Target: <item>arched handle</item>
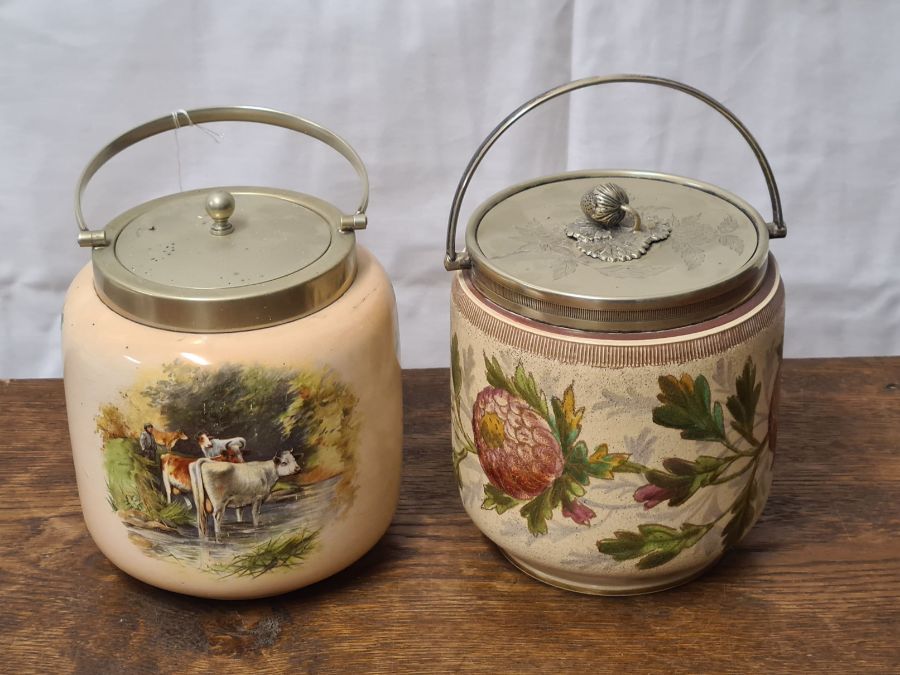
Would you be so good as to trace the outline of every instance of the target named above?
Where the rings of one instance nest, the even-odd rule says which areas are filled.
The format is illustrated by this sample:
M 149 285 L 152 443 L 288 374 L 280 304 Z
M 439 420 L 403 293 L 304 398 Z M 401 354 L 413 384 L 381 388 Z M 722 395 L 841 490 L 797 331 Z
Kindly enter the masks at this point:
M 737 129 L 753 151 L 765 177 L 772 205 L 772 222 L 766 225 L 771 238 L 785 237 L 787 232 L 783 219 L 779 193 L 770 165 L 758 143 L 737 117 L 723 105 L 699 90 L 674 80 L 651 76 L 630 74 L 615 75 L 584 78 L 550 89 L 524 104 L 507 116 L 483 141 L 469 162 L 459 183 L 452 203 L 448 226 L 446 255 L 444 265 L 448 271 L 470 266 L 470 262 L 465 250 L 457 253 L 455 245 L 457 225 L 462 202 L 469 184 L 477 168 L 494 143 L 519 119 L 538 106 L 561 95 L 583 88 L 603 84 L 631 82 L 657 85 L 677 90 L 690 95 L 704 102 L 722 115 Z
M 355 214 L 342 216 L 340 230 L 365 229 L 367 221 L 365 213 L 368 204 L 369 190 L 368 175 L 362 160 L 352 147 L 340 137 L 312 121 L 287 113 L 264 108 L 244 106 L 216 107 L 176 112 L 145 123 L 122 134 L 97 153 L 84 170 L 78 183 L 75 198 L 75 214 L 79 229 L 78 242 L 81 246 L 104 246 L 110 244 L 103 230 L 90 230 L 85 222 L 81 206 L 83 194 L 90 180 L 107 161 L 125 149 L 142 140 L 180 127 L 179 119 L 185 119 L 185 125 L 224 121 L 261 123 L 284 128 L 310 136 L 327 144 L 347 159 L 356 171 L 363 184 L 362 197 Z

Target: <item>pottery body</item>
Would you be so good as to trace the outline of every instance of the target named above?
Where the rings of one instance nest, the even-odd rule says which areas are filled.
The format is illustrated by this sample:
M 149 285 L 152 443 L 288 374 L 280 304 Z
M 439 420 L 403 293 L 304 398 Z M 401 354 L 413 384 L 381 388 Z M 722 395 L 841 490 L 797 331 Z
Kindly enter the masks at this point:
M 392 288 L 382 266 L 364 249 L 359 249 L 355 280 L 336 301 L 303 318 L 267 328 L 206 334 L 162 330 L 131 321 L 108 308 L 95 293 L 91 264 L 82 269 L 69 290 L 62 322 L 66 399 L 79 493 L 87 527 L 101 551 L 123 571 L 155 586 L 183 593 L 218 598 L 262 597 L 299 588 L 339 571 L 367 552 L 387 529 L 398 499 L 402 449 L 401 390 L 396 311 Z M 245 465 L 231 464 L 225 480 L 214 476 L 226 463 L 203 457 L 217 450 L 201 447 L 200 435 L 239 450 Z M 210 504 L 197 504 L 195 486 L 182 483 L 198 474 L 205 483 L 204 503 L 218 486 L 232 502 L 224 506 L 218 534 Z M 166 477 L 163 456 L 181 458 L 181 471 Z M 278 472 L 275 458 L 286 450 L 296 463 Z M 151 423 L 156 437 L 150 444 L 142 426 Z M 257 525 L 253 523 L 253 498 L 259 497 Z M 197 461 L 207 465 L 200 474 L 189 469 Z
M 467 165 L 451 205 L 444 266 L 452 275 L 451 343 L 453 464 L 463 503 L 474 523 L 521 570 L 551 585 L 585 593 L 623 595 L 661 590 L 693 579 L 743 538 L 762 513 L 769 492 L 776 444 L 778 391 L 784 328 L 784 289 L 769 243 L 787 234 L 773 172 L 760 146 L 736 116 L 709 95 L 678 81 L 646 75 L 610 75 L 584 78 L 554 87 L 516 108 L 488 134 Z M 539 177 L 503 189 L 478 206 L 467 221 L 464 250 L 457 250 L 457 228 L 464 195 L 484 155 L 513 123 L 547 101 L 589 87 L 622 83 L 652 85 L 688 94 L 726 118 L 752 149 L 767 183 L 772 210 L 770 222 L 737 195 L 694 178 L 641 170 L 591 169 Z
M 543 325 L 505 310 L 481 295 L 464 272 L 456 274 L 452 289 L 452 330 L 456 375 L 453 394 L 453 448 L 462 502 L 473 521 L 519 568 L 548 583 L 573 590 L 603 594 L 628 594 L 659 590 L 693 578 L 742 538 L 762 512 L 771 485 L 785 296 L 773 262 L 766 279 L 753 298 L 719 318 L 685 328 L 647 333 L 592 333 Z M 756 401 L 749 424 L 735 430 L 732 411 L 749 398 Z

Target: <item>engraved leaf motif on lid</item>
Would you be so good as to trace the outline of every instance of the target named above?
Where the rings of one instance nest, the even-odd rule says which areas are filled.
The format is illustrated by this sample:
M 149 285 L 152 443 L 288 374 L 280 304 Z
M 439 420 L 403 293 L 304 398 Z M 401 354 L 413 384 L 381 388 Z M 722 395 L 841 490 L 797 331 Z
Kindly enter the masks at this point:
M 744 243 L 742 239 L 733 233 L 738 228 L 738 224 L 734 218 L 729 215 L 716 227 L 718 234 L 717 240 L 719 244 L 730 249 L 739 255 L 743 253 L 744 247 Z
M 680 255 L 688 270 L 694 270 L 703 264 L 706 258 L 706 252 L 711 246 L 715 239 L 715 232 L 712 227 L 702 222 L 700 213 L 680 219 L 677 224 L 678 230 L 682 236 L 677 240 L 673 241 L 673 247 Z

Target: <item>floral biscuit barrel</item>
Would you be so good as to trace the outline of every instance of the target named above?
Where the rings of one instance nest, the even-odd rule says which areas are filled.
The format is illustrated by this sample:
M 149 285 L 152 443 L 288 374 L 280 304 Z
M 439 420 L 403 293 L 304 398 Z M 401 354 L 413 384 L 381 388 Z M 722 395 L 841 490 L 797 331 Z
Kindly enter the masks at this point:
M 455 271 L 452 287 L 452 416 L 453 464 L 463 504 L 476 525 L 523 571 L 550 584 L 576 591 L 601 594 L 632 594 L 664 589 L 695 577 L 741 540 L 762 512 L 770 487 L 776 439 L 776 414 L 783 333 L 784 293 L 777 266 L 768 249 L 769 238 L 785 236 L 777 189 L 769 165 L 753 137 L 729 111 L 703 93 L 676 82 L 642 75 L 588 78 L 552 89 L 516 110 L 483 142 L 462 178 L 451 211 L 445 267 Z M 478 207 L 468 223 L 465 251 L 455 251 L 455 229 L 464 192 L 485 153 L 510 125 L 541 103 L 579 88 L 615 82 L 637 82 L 668 87 L 695 96 L 726 116 L 752 147 L 768 182 L 774 221 L 768 225 L 748 203 L 718 187 L 683 177 L 639 171 L 583 171 L 540 178 L 506 189 Z
M 368 183 L 364 166 L 352 148 L 334 134 L 307 120 L 272 110 L 236 107 L 195 110 L 150 122 L 117 138 L 88 165 L 78 192 L 79 243 L 92 247 L 92 260 L 70 286 L 62 319 L 66 399 L 79 493 L 87 527 L 101 551 L 122 570 L 153 585 L 183 593 L 216 598 L 260 597 L 296 589 L 339 571 L 364 554 L 388 528 L 398 497 L 401 457 L 401 391 L 394 295 L 386 273 L 370 253 L 355 244 L 355 230 L 365 227 Z M 176 128 L 182 117 L 189 123 L 254 122 L 287 128 L 322 140 L 348 159 L 362 179 L 365 193 L 355 214 L 346 215 L 324 200 L 287 190 L 256 187 L 215 188 L 178 193 L 135 207 L 95 232 L 85 226 L 79 203 L 86 183 L 107 159 L 139 140 Z

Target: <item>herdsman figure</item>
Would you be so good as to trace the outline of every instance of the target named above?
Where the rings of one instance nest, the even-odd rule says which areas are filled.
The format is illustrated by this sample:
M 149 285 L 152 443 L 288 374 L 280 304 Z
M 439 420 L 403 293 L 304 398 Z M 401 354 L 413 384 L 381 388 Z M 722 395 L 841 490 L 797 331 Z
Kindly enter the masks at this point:
M 155 439 L 153 435 L 154 428 L 152 423 L 146 423 L 141 434 L 139 439 L 140 449 L 140 453 L 145 457 L 155 463 L 158 456 L 158 447 Z

